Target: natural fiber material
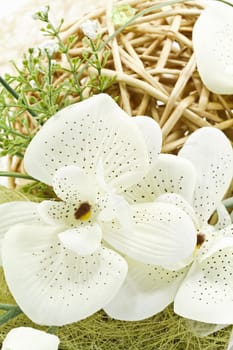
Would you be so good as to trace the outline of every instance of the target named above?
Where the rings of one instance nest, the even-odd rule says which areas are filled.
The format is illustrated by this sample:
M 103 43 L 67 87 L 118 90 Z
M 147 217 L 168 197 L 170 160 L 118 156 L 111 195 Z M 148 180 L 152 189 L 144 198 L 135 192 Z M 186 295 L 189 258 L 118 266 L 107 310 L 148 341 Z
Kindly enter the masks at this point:
M 189 134 L 200 127 L 213 126 L 225 132 L 229 139 L 233 142 L 233 95 L 227 96 L 213 94 L 204 86 L 197 71 L 192 45 L 192 32 L 193 26 L 200 13 L 202 8 L 198 3 L 189 1 L 185 3 L 178 3 L 174 5 L 163 7 L 140 18 L 118 35 L 116 39 L 107 43 L 111 53 L 105 67 L 100 73 L 105 76 L 115 78 L 115 83 L 106 92 L 114 97 L 118 97 L 118 101 L 121 107 L 130 115 L 147 115 L 159 122 L 163 133 L 163 152 L 174 153 L 183 145 Z M 106 40 L 115 30 L 111 20 L 112 8 L 111 1 L 107 1 L 108 8 L 100 8 L 79 19 L 71 25 L 66 25 L 66 30 L 62 32 L 62 37 L 65 42 L 71 34 L 77 37 L 77 42 L 69 52 L 72 57 L 82 58 L 83 52 L 87 50 L 83 42 L 83 34 L 80 28 L 80 24 L 87 19 L 95 19 L 99 22 L 103 39 Z M 155 5 L 155 1 L 129 0 L 128 3 L 138 12 Z M 93 67 L 83 71 L 81 83 L 98 73 Z M 58 73 L 57 73 L 53 83 L 56 86 L 69 77 L 69 73 Z M 65 59 L 62 55 L 56 58 L 59 64 L 65 65 Z M 87 98 L 92 92 L 91 88 L 85 90 L 84 94 Z M 74 102 L 79 101 L 79 96 L 72 96 Z
M 164 311 L 156 316 L 146 320 L 137 322 L 125 322 L 113 320 L 104 314 L 104 312 L 99 312 L 85 320 L 74 324 L 58 328 L 56 334 L 60 337 L 61 341 L 60 350 L 224 350 L 227 344 L 231 329 L 226 329 L 212 335 L 202 338 L 195 337 L 187 327 L 186 320 L 174 314 L 171 306 Z M 12 320 L 0 328 L 0 343 L 11 328 L 21 326 L 31 326 L 39 329 L 48 330 L 48 328 L 35 325 L 23 315 L 19 315 L 18 317 Z M 0 273 L 0 283 L 1 287 L 0 294 L 0 301 L 6 303 L 12 303 L 13 299 L 10 295 L 5 283 L 2 271 Z
M 112 54 L 109 58 L 106 68 L 101 71 L 103 75 L 116 78 L 116 83 L 108 92 L 113 96 L 119 96 L 119 104 L 131 115 L 149 115 L 159 122 L 162 128 L 164 140 L 163 152 L 176 152 L 178 148 L 182 146 L 189 134 L 198 128 L 212 125 L 224 131 L 231 141 L 233 140 L 233 96 L 222 96 L 211 93 L 203 84 L 196 69 L 196 64 L 192 46 L 192 32 L 193 26 L 201 11 L 201 6 L 194 2 L 187 2 L 165 7 L 144 16 L 135 21 L 131 26 L 126 28 L 116 39 L 109 43 Z M 100 9 L 79 20 L 63 33 L 64 41 L 72 34 L 77 35 L 78 39 L 76 46 L 69 51 L 73 57 L 81 57 L 84 50 L 82 39 L 83 35 L 79 28 L 81 22 L 88 18 L 97 19 L 101 26 L 105 39 L 116 30 L 111 21 L 112 6 L 109 0 L 107 11 Z M 132 0 L 127 2 L 139 12 L 155 4 L 155 1 Z M 57 83 L 68 77 L 64 75 L 59 77 Z M 86 72 L 87 79 L 94 70 Z
M 118 97 L 118 101 L 122 108 L 131 115 L 148 115 L 158 121 L 162 128 L 164 139 L 163 152 L 175 153 L 183 145 L 189 134 L 200 127 L 212 125 L 224 131 L 231 141 L 233 140 L 233 96 L 219 96 L 208 91 L 202 83 L 198 74 L 192 47 L 192 28 L 201 10 L 201 6 L 194 2 L 189 1 L 185 4 L 178 4 L 155 11 L 140 18 L 108 44 L 111 50 L 106 67 L 102 70 L 102 74 L 111 77 L 115 77 L 115 82 L 107 92 L 114 97 Z M 224 350 L 228 341 L 230 330 L 226 329 L 210 336 L 203 338 L 196 338 L 187 327 L 185 320 L 174 314 L 171 306 L 163 312 L 147 320 L 136 322 L 124 322 L 111 320 L 102 311 L 87 319 L 76 324 L 63 327 L 57 330 L 60 337 L 62 350 L 202 350 Z M 81 57 L 84 50 L 80 25 L 86 19 L 97 19 L 100 24 L 104 40 L 116 30 L 110 20 L 112 8 L 109 4 L 106 15 L 105 9 L 101 8 L 81 18 L 62 33 L 64 41 L 72 34 L 77 36 L 76 45 L 70 51 L 71 57 Z M 7 332 L 13 327 L 32 324 L 25 316 L 21 315 L 0 328 L 0 341 L 4 338 Z M 7 303 L 13 302 L 1 271 L 0 278 L 0 301 Z M 129 0 L 128 3 L 138 11 L 154 5 L 156 1 Z M 59 75 L 53 83 L 57 85 L 68 77 L 68 73 Z M 93 68 L 83 73 L 83 79 L 88 79 L 91 74 L 97 74 Z M 56 59 L 61 62 L 64 58 L 60 56 Z M 79 96 L 73 96 L 75 101 L 79 100 Z M 85 91 L 87 96 L 93 91 Z M 17 163 L 11 170 L 19 167 Z

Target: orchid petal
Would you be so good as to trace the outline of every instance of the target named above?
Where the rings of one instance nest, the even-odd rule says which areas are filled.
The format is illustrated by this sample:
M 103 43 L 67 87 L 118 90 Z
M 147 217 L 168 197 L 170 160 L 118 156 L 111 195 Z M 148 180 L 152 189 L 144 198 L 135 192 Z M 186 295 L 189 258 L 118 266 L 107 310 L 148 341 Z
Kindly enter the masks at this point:
M 177 271 L 169 271 L 158 266 L 142 264 L 142 263 L 130 260 L 128 262 L 129 269 L 127 277 L 123 285 L 118 293 L 115 297 L 104 309 L 107 314 L 113 318 L 128 321 L 133 321 L 142 320 L 152 316 L 163 310 L 168 305 L 173 301 L 177 290 L 181 282 L 185 275 L 187 268 Z
M 74 203 L 89 202 L 94 202 L 96 198 L 96 191 L 94 183 L 90 179 L 83 170 L 76 166 L 70 165 L 72 166 L 63 167 L 58 170 L 54 175 L 53 180 L 53 187 L 55 192 L 59 198 L 66 202 Z
M 62 244 L 68 249 L 81 256 L 89 255 L 93 253 L 100 247 L 102 235 L 101 227 L 97 224 L 93 223 L 88 225 L 82 225 L 78 227 L 62 232 L 58 236 Z
M 232 147 L 228 139 L 220 130 L 209 127 L 205 127 L 193 132 L 179 153 L 180 157 L 190 160 L 193 164 L 197 172 L 197 182 L 193 204 L 196 214 L 199 220 L 200 227 L 207 222 L 212 213 L 218 206 L 232 180 L 233 170 L 233 154 Z
M 59 202 L 55 201 L 45 200 L 38 205 L 38 212 L 43 222 L 51 225 L 70 226 L 74 226 L 79 224 L 79 222 L 75 217 L 75 212 L 78 206 L 74 204 L 69 203 L 65 202 Z
M 26 170 L 31 175 L 43 182 L 50 184 L 55 173 L 58 169 L 64 166 L 76 165 L 81 168 L 91 176 L 95 176 L 97 167 L 100 160 L 103 162 L 104 172 L 106 182 L 110 183 L 113 187 L 123 189 L 130 186 L 142 177 L 148 171 L 148 153 L 146 145 L 142 135 L 133 121 L 114 101 L 108 94 L 99 94 L 81 102 L 68 106 L 49 119 L 33 139 L 27 149 L 24 160 Z
M 132 119 L 136 124 L 143 135 L 145 141 L 148 149 L 150 164 L 153 165 L 157 162 L 159 153 L 160 153 L 162 145 L 162 133 L 158 123 L 156 122 L 151 118 L 144 116 L 137 116 Z
M 181 196 L 175 193 L 168 193 L 162 195 L 156 199 L 156 202 L 161 202 L 171 204 L 176 206 L 185 212 L 192 220 L 195 225 L 196 228 L 197 226 L 197 221 L 193 207 Z
M 198 253 L 197 257 L 199 262 L 203 262 L 206 259 L 210 257 L 217 252 L 221 250 L 230 247 L 228 248 L 233 248 L 233 224 L 219 231 L 216 231 L 207 235 L 207 238 L 201 247 Z
M 188 202 L 192 201 L 194 192 L 196 179 L 196 175 L 195 170 L 191 162 L 176 156 L 168 154 L 159 154 L 158 160 L 156 164 L 147 174 L 143 179 L 136 184 L 124 191 L 124 195 L 130 203 L 141 202 L 150 202 L 159 196 L 165 193 L 176 193 L 184 197 Z
M 81 257 L 67 249 L 61 244 L 58 238 L 59 230 L 48 226 L 38 226 L 16 225 L 6 235 L 3 244 L 3 265 L 7 283 L 17 303 L 26 315 L 34 322 L 38 324 L 53 325 L 59 326 L 81 320 L 91 315 L 108 304 L 115 295 L 121 286 L 127 274 L 127 264 L 123 258 L 112 250 L 102 247 L 92 254 L 85 257 Z
M 165 203 L 143 203 L 136 205 L 132 205 L 133 218 L 135 223 L 131 231 L 123 230 L 117 223 L 103 224 L 103 237 L 108 243 L 121 252 L 132 258 L 141 262 L 165 267 L 173 265 L 189 257 L 194 251 L 196 244 L 196 230 L 192 221 L 187 214 L 175 206 Z
M 227 350 L 233 350 L 233 332 L 232 330 L 230 337 L 228 345 Z
M 2 350 L 27 350 L 31 349 L 36 350 L 57 350 L 60 342 L 58 337 L 54 335 L 46 333 L 46 332 L 28 327 L 19 327 L 10 330 L 2 344 Z
M 132 229 L 133 222 L 132 218 L 132 214 L 131 207 L 128 203 L 123 197 L 116 194 L 110 192 L 106 194 L 103 198 L 101 203 L 100 204 L 100 208 L 103 207 L 103 208 L 98 216 L 98 221 L 102 222 L 106 222 L 114 220 L 118 220 L 118 221 L 122 228 L 127 229 Z
M 227 248 L 216 253 L 201 263 L 197 261 L 193 264 L 176 295 L 174 305 L 174 309 L 177 314 L 190 319 L 208 323 L 223 324 L 233 324 L 233 316 L 232 312 L 233 306 L 232 292 L 233 288 L 233 283 L 232 279 L 233 271 L 233 248 Z
M 37 211 L 38 203 L 27 201 L 18 201 L 14 202 L 10 202 L 6 203 L 0 205 L 0 219 L 1 217 L 0 224 L 0 266 L 1 264 L 1 251 L 2 241 L 6 232 L 14 225 L 21 223 L 38 223 L 40 220 L 39 215 Z
M 221 202 L 217 208 L 218 220 L 216 226 L 215 224 L 215 229 L 218 230 L 220 230 L 228 226 L 232 223 L 231 217 L 226 208 Z
M 204 322 L 200 322 L 186 319 L 186 324 L 187 326 L 195 336 L 200 337 L 204 337 L 214 333 L 228 326 L 227 324 L 209 324 Z
M 199 73 L 204 83 L 210 91 L 220 94 L 233 94 L 233 47 L 232 42 L 233 24 L 232 20 L 233 16 L 233 7 L 226 4 L 219 3 L 215 3 L 214 6 L 208 6 L 201 14 L 194 26 L 193 33 L 193 44 Z

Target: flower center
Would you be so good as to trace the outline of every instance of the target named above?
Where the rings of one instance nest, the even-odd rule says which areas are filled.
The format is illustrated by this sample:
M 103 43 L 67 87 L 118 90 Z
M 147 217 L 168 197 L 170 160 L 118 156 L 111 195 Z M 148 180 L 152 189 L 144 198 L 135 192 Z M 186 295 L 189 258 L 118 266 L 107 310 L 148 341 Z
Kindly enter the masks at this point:
M 75 211 L 74 215 L 77 220 L 84 220 L 84 221 L 89 219 L 91 215 L 91 205 L 87 202 L 82 202 L 79 207 L 75 209 Z
M 199 248 L 200 248 L 203 243 L 204 243 L 206 238 L 204 234 L 200 233 L 197 234 L 197 238 L 196 247 Z

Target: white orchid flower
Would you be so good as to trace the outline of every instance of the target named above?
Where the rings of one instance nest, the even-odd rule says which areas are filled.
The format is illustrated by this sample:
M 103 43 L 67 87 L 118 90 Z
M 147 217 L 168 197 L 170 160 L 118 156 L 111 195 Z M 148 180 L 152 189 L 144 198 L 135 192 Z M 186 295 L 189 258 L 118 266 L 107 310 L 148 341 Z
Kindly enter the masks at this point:
M 180 227 L 173 231 L 170 236 L 159 237 L 157 252 L 161 262 L 154 266 L 148 259 L 148 265 L 136 258 L 136 250 L 140 255 L 140 247 L 145 245 L 143 240 L 135 239 L 128 240 L 126 249 L 126 237 L 122 234 L 120 229 L 114 233 L 112 231 L 110 243 L 116 248 L 126 253 L 131 259 L 127 258 L 129 269 L 128 275 L 122 287 L 114 299 L 104 309 L 111 317 L 123 320 L 140 320 L 151 316 L 161 311 L 174 300 L 174 306 L 175 312 L 184 317 L 195 320 L 209 323 L 224 324 L 233 323 L 232 309 L 233 305 L 232 293 L 233 277 L 233 227 L 230 223 L 229 215 L 225 215 L 221 205 L 219 227 L 223 228 L 219 231 L 208 224 L 208 220 L 219 204 L 232 179 L 233 169 L 232 148 L 230 143 L 222 132 L 214 128 L 207 127 L 194 132 L 190 137 L 180 152 L 178 157 L 161 155 L 157 165 L 157 173 L 153 171 L 146 175 L 141 182 L 127 190 L 125 195 L 128 200 L 139 202 L 141 193 L 144 193 L 143 201 L 148 202 L 157 197 L 155 202 L 158 206 L 172 203 L 184 210 L 192 218 L 196 228 L 197 238 L 197 247 L 186 260 L 182 260 L 183 256 L 177 261 L 171 259 L 171 246 L 175 242 L 183 248 L 185 244 L 179 240 Z M 178 215 L 171 211 L 170 216 Z M 151 225 L 144 220 L 144 225 Z M 184 266 L 192 262 L 191 266 Z M 162 217 L 158 211 L 158 216 Z
M 226 2 L 222 3 L 218 1 L 210 1 L 207 8 L 203 11 L 194 26 L 193 33 L 193 41 L 194 51 L 196 58 L 198 70 L 204 83 L 210 91 L 220 94 L 233 94 L 233 44 L 232 46 L 233 38 L 233 0 L 228 0 L 229 5 Z
M 2 350 L 54 350 L 58 350 L 59 343 L 59 339 L 57 336 L 38 330 L 28 327 L 19 327 L 10 330 L 2 344 Z
M 25 168 L 30 175 L 52 186 L 60 201 L 45 201 L 40 204 L 28 202 L 19 202 L 7 203 L 0 206 L 1 226 L 1 234 L 4 238 L 2 250 L 3 266 L 7 282 L 14 297 L 21 308 L 34 322 L 46 324 L 60 325 L 79 320 L 88 316 L 107 305 L 119 290 L 127 274 L 127 261 L 102 243 L 115 247 L 116 232 L 122 241 L 118 250 L 143 263 L 158 264 L 162 263 L 185 266 L 196 245 L 196 230 L 192 220 L 184 210 L 170 203 L 153 203 L 154 197 L 151 203 L 141 203 L 150 187 L 137 189 L 143 176 L 152 168 L 154 178 L 160 177 L 161 161 L 168 177 L 172 179 L 170 166 L 187 165 L 185 175 L 178 173 L 173 182 L 179 184 L 180 192 L 189 198 L 190 188 L 194 188 L 193 167 L 184 159 L 167 155 L 158 160 L 158 156 L 161 146 L 161 129 L 151 118 L 143 117 L 129 118 L 108 95 L 102 94 L 66 108 L 50 119 L 33 139 L 25 155 Z M 139 197 L 138 203 L 129 203 L 126 199 L 135 184 Z M 190 186 L 187 192 L 187 182 Z
M 161 210 L 163 223 L 161 227 L 160 218 L 154 217 L 152 225 L 144 228 L 140 226 L 140 220 L 149 220 L 153 207 L 151 203 L 145 217 L 145 205 L 140 208 L 129 205 L 123 196 L 124 191 L 142 178 L 156 161 L 161 147 L 161 130 L 152 119 L 145 117 L 129 118 L 108 95 L 101 94 L 62 110 L 49 120 L 33 139 L 25 155 L 25 168 L 30 175 L 53 187 L 60 201 L 45 201 L 40 204 L 29 202 L 17 202 L 7 203 L 0 206 L 0 236 L 4 240 L 2 248 L 3 266 L 8 285 L 17 302 L 25 313 L 35 322 L 41 324 L 61 325 L 77 321 L 90 315 L 107 305 L 116 294 L 127 274 L 127 263 L 119 254 L 101 244 L 110 241 L 111 232 L 105 230 L 106 224 L 122 228 L 128 237 L 134 229 L 149 241 L 141 249 L 141 259 L 147 259 L 147 251 L 149 246 L 149 258 L 153 263 L 157 262 L 157 256 L 153 252 L 153 246 L 158 244 L 158 239 L 151 229 L 157 220 L 159 227 L 158 234 L 164 235 L 168 227 L 169 235 L 174 227 L 173 218 L 177 223 L 177 227 L 186 227 L 180 230 L 180 238 L 187 250 L 178 247 L 179 254 L 185 258 L 192 251 L 195 244 L 195 229 L 189 217 L 179 209 L 174 209 L 179 218 L 169 217 L 171 207 L 164 205 Z M 138 225 L 133 217 L 138 215 L 139 210 Z M 176 245 L 169 248 L 176 249 Z

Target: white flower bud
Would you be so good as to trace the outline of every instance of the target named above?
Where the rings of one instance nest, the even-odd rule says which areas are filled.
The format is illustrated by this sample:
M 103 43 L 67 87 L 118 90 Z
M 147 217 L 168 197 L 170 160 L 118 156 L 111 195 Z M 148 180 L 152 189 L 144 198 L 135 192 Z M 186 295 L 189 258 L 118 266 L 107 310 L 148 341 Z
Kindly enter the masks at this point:
M 51 56 L 55 53 L 59 51 L 59 47 L 58 43 L 52 40 L 48 41 L 44 43 L 39 47 L 43 55 L 43 53 L 48 53 L 49 56 Z
M 35 81 L 34 80 L 30 80 L 29 83 L 32 88 L 36 88 L 37 87 Z
M 83 22 L 80 27 L 83 32 L 88 38 L 92 40 L 96 39 L 96 38 L 98 34 L 99 29 L 98 22 L 95 20 L 88 20 L 84 22 Z

